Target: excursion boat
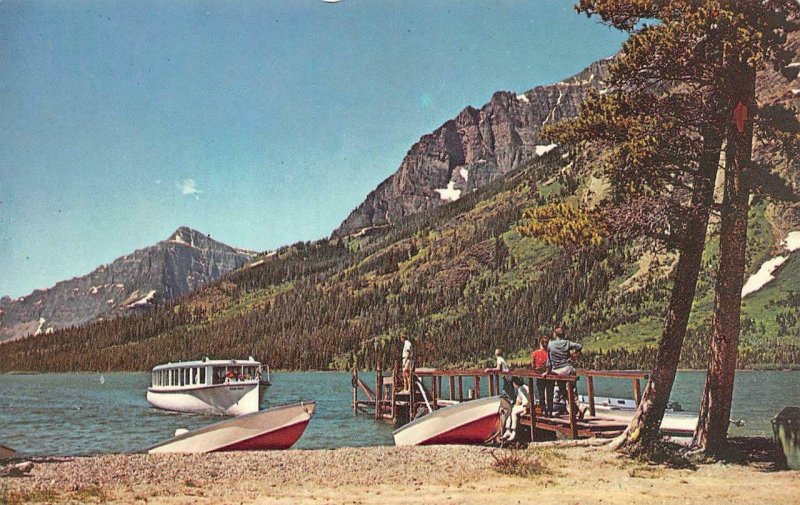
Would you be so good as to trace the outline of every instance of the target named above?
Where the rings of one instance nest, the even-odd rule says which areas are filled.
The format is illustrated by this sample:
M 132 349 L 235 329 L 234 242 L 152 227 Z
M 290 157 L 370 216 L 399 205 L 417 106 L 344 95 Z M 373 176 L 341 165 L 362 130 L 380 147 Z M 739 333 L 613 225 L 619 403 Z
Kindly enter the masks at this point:
M 243 415 L 257 412 L 266 388 L 269 384 L 269 368 L 250 357 L 246 360 L 208 360 L 170 363 L 154 367 L 151 374 L 151 384 L 147 391 L 147 401 L 156 408 L 177 412 L 230 415 Z
M 486 398 L 466 401 L 436 410 L 419 418 L 393 432 L 396 446 L 448 444 L 482 444 L 492 437 L 501 427 L 499 412 L 501 404 L 501 396 L 495 396 Z
M 315 402 L 310 401 L 276 407 L 232 418 L 192 431 L 178 430 L 175 437 L 148 448 L 146 452 L 151 454 L 162 453 L 199 453 L 253 450 L 281 450 L 290 448 L 302 435 L 315 411 Z
M 672 402 L 663 417 L 660 430 L 663 435 L 674 437 L 691 437 L 697 425 L 698 415 L 683 411 L 679 404 Z M 597 417 L 628 423 L 633 418 L 637 406 L 635 401 L 630 399 L 595 397 L 595 413 Z M 588 397 L 579 394 L 578 399 L 579 405 L 588 407 Z

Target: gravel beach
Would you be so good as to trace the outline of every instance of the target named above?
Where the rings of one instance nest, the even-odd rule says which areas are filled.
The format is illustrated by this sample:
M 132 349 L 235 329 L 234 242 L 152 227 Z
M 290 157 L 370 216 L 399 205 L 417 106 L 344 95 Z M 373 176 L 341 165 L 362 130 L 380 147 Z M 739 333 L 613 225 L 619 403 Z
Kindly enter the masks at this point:
M 800 503 L 800 471 L 775 471 L 773 466 L 763 463 L 735 465 L 717 464 L 702 465 L 693 470 L 679 470 L 633 462 L 599 447 L 538 447 L 517 451 L 461 446 L 436 446 L 432 447 L 380 447 L 206 454 L 202 455 L 110 455 L 33 459 L 35 466 L 29 476 L 0 478 L 0 503 L 287 503 L 376 503 L 387 504 L 416 503 L 545 503 L 712 503 L 763 504 Z

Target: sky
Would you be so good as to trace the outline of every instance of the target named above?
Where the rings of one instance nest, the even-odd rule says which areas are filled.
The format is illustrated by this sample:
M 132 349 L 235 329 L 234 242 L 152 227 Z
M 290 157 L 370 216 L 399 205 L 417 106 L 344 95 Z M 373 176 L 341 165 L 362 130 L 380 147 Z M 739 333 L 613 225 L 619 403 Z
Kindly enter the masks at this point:
M 189 226 L 233 246 L 265 252 L 293 242 L 326 238 L 381 181 L 394 174 L 411 145 L 468 106 L 482 107 L 497 90 L 523 92 L 535 86 L 559 81 L 620 50 L 624 35 L 574 12 L 571 0 L 441 0 L 343 0 L 335 4 L 317 0 L 103 0 L 0 0 L 0 295 L 17 297 L 88 272 L 125 254 L 168 238 L 178 226 Z

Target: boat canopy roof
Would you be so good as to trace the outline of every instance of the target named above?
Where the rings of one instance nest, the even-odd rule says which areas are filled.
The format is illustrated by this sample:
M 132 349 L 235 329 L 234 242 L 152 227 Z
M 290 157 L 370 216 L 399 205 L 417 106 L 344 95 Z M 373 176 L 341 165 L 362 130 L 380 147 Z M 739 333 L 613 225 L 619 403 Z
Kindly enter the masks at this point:
M 213 366 L 259 366 L 262 364 L 251 357 L 244 360 L 211 360 L 207 359 L 195 361 L 190 361 L 162 364 L 153 368 L 152 371 L 156 371 L 168 369 Z

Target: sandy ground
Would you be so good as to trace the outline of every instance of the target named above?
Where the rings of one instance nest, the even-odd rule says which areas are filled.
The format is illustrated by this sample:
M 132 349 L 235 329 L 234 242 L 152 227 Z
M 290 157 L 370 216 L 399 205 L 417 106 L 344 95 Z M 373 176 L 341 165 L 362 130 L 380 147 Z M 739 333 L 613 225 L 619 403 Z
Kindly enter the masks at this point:
M 431 447 L 383 447 L 196 455 L 108 455 L 89 457 L 34 459 L 35 467 L 29 476 L 0 478 L 0 504 L 34 502 L 59 503 L 147 503 L 180 504 L 200 503 L 363 504 L 493 504 L 534 503 L 585 504 L 729 503 L 734 504 L 800 504 L 800 471 L 776 471 L 773 464 L 761 456 L 739 464 L 703 464 L 694 469 L 674 469 L 636 462 L 600 448 L 574 447 L 537 447 L 516 451 L 460 446 Z

